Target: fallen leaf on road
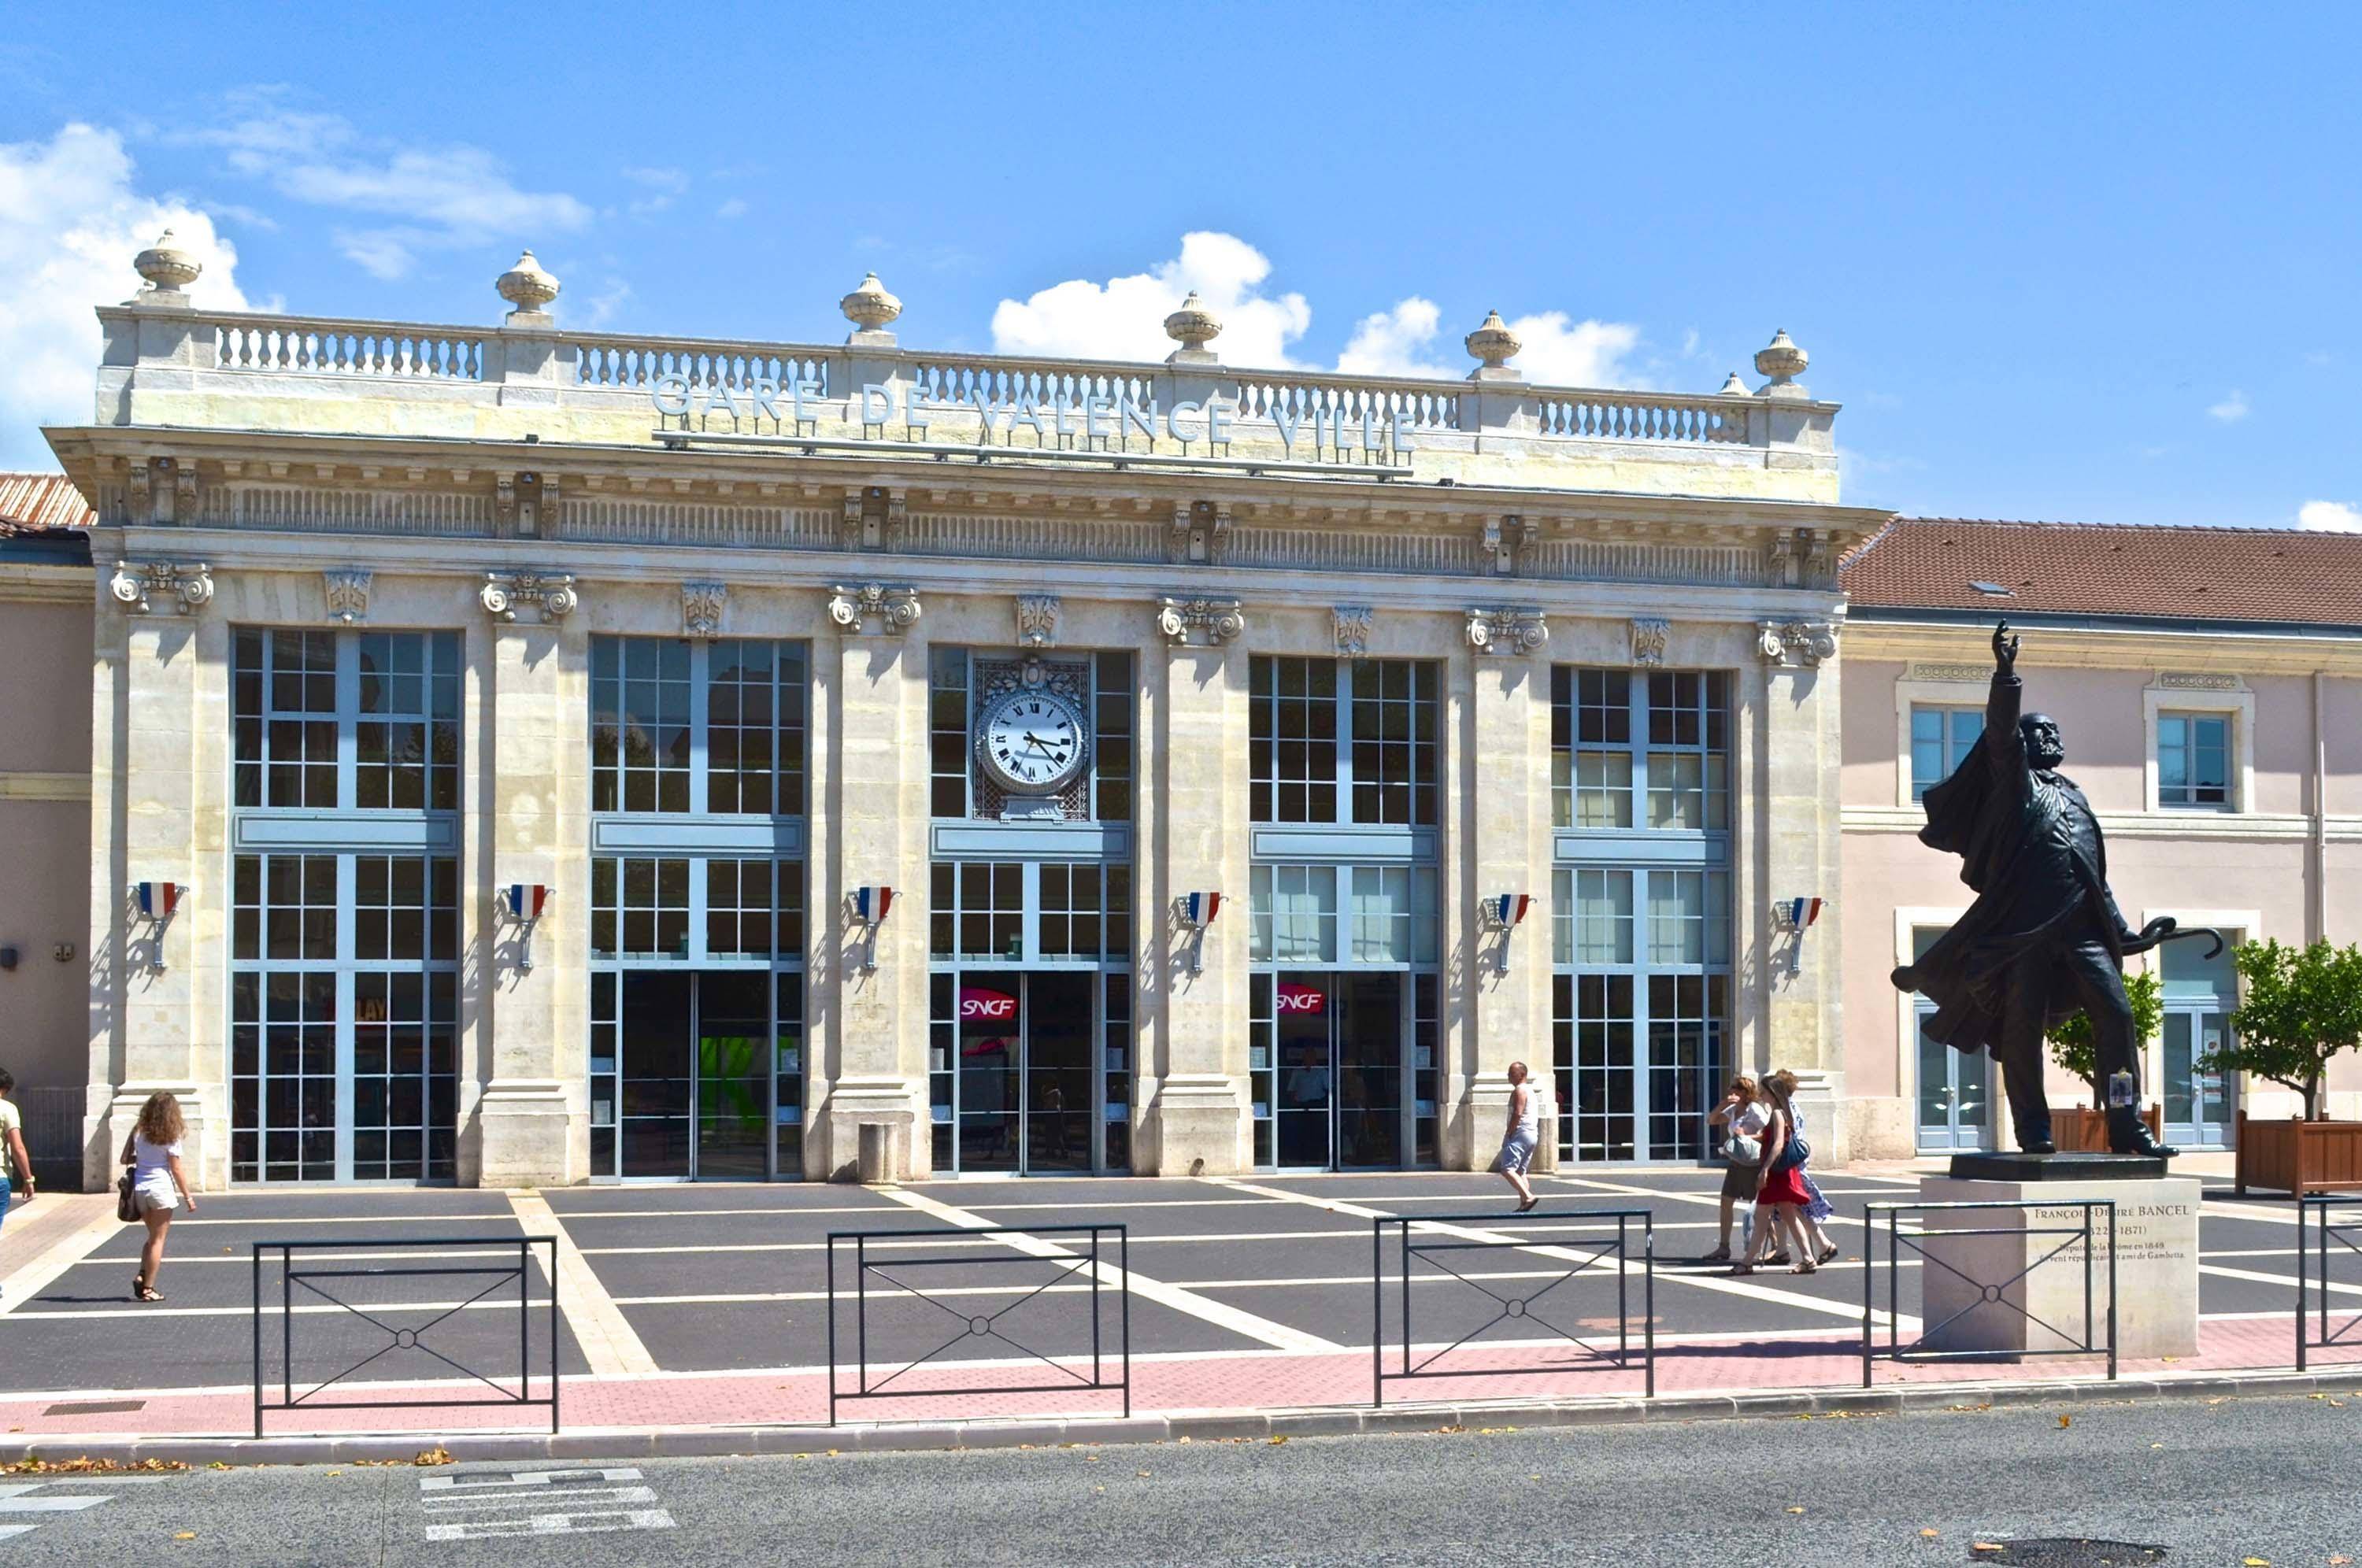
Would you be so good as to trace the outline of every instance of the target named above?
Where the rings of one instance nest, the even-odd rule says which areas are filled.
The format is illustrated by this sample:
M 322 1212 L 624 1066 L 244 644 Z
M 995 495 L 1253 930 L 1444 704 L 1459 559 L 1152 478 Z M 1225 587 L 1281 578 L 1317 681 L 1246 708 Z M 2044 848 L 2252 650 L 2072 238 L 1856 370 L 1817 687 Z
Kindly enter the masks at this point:
M 195 1532 L 192 1531 L 181 1531 L 174 1534 L 173 1539 L 177 1540 L 187 1540 L 196 1539 Z
M 2062 1414 L 2058 1418 L 2058 1425 L 2061 1429 L 2070 1428 L 2071 1424 L 2071 1416 Z
M 2271 1568 L 2268 1560 L 2252 1556 L 2246 1556 L 2242 1559 L 2243 1568 Z
M 439 1445 L 417 1454 L 412 1464 L 420 1467 L 430 1467 L 448 1465 L 455 1462 L 449 1452 Z
M 1289 1441 L 1287 1436 L 1284 1434 L 1272 1436 L 1268 1441 L 1269 1445 L 1284 1445 Z
M 1805 1511 L 1805 1507 L 1797 1506 L 1791 1506 L 1786 1510 L 1790 1515 L 1803 1515 Z
M 2006 1548 L 2003 1544 L 1981 1541 L 1972 1542 L 1970 1549 L 1972 1555 L 1993 1556 L 2005 1551 Z
M 2153 1450 L 2158 1450 L 2162 1449 L 2164 1445 L 2159 1442 L 2153 1442 L 2148 1446 Z
M 2343 1554 L 2334 1554 L 2327 1559 L 2327 1562 L 2334 1568 L 2344 1568 L 2353 1561 L 2349 1556 Z
M 1151 1472 L 1143 1469 L 1136 1472 L 1137 1476 L 1142 1478 L 1146 1478 L 1151 1475 Z
M 1923 1539 L 1937 1539 L 1940 1532 L 1932 1528 L 1924 1528 L 1918 1532 Z

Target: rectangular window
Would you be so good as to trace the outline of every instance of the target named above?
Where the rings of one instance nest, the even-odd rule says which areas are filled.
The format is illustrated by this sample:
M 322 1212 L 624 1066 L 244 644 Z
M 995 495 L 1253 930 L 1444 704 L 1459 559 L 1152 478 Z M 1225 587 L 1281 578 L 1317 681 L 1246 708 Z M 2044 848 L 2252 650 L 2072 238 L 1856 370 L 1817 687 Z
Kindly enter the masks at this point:
M 937 818 L 966 818 L 970 813 L 970 684 L 968 654 L 965 648 L 935 646 L 930 652 L 931 812 Z
M 1103 1077 L 1104 1166 L 1110 1171 L 1128 1170 L 1131 1163 L 1130 1141 L 1132 1076 L 1130 1053 L 1132 1041 L 1132 979 L 1128 974 L 1110 974 L 1104 977 L 1103 1052 L 1101 1066 Z
M 1437 819 L 1440 715 L 1437 666 L 1420 662 L 1257 657 L 1251 665 L 1251 814 L 1253 822 L 1432 825 Z
M 594 958 L 689 958 L 690 862 L 685 857 L 595 857 L 591 863 L 590 946 Z
M 796 643 L 729 639 L 713 641 L 706 647 L 706 811 L 717 813 L 799 816 L 805 814 L 806 746 L 806 677 L 804 646 Z
M 457 633 L 343 633 L 271 628 L 238 628 L 232 648 L 233 801 L 236 808 L 433 812 L 454 812 L 459 807 L 460 638 Z M 340 753 L 350 740 L 350 781 L 346 783 Z
M 1921 800 L 1928 789 L 1950 777 L 1957 770 L 1981 733 L 1984 716 L 1981 708 L 1914 704 L 1910 711 L 1912 800 Z
M 447 1180 L 456 1176 L 458 862 L 449 857 L 330 853 L 234 856 L 232 865 L 231 1168 L 237 1181 Z M 351 1099 L 340 1129 L 338 1081 L 348 1074 Z M 349 1168 L 338 1170 L 341 1129 L 349 1129 Z
M 2164 809 L 2226 811 L 2233 807 L 2230 781 L 2230 715 L 2217 713 L 2163 712 L 2158 719 L 2158 803 Z
M 1093 815 L 1099 822 L 1129 822 L 1132 819 L 1134 693 L 1132 655 L 1120 651 L 1096 655 L 1094 679 Z
M 337 723 L 336 634 L 326 631 L 239 628 L 233 638 L 234 803 L 240 807 L 306 807 L 334 810 L 337 805 Z
M 1251 957 L 1254 962 L 1332 963 L 1337 958 L 1338 867 L 1255 865 L 1251 871 Z
M 1728 827 L 1727 676 L 1718 672 L 1653 672 L 1648 679 L 1648 826 L 1660 829 L 1719 830 Z
M 355 726 L 355 805 L 361 809 L 456 811 L 459 803 L 459 639 L 457 634 L 362 633 L 358 635 L 358 715 Z
M 1337 664 L 1336 660 L 1257 657 L 1251 663 L 1251 813 L 1253 821 L 1266 823 L 1332 823 L 1338 821 L 1336 784 L 1338 767 Z
M 1621 869 L 1560 867 L 1553 871 L 1553 944 L 1555 962 L 1562 966 L 1621 966 L 1634 962 L 1633 871 Z
M 932 956 L 942 958 L 966 957 L 1023 960 L 1024 865 L 1021 863 L 964 862 L 935 862 L 931 868 L 930 942 Z
M 592 810 L 601 812 L 686 812 L 691 810 L 691 645 L 677 639 L 597 637 L 591 646 Z
M 803 975 L 785 972 L 775 975 L 775 1073 L 776 1174 L 789 1180 L 804 1174 L 801 1149 L 805 1077 Z
M 713 857 L 706 859 L 706 957 L 800 960 L 804 940 L 802 863 L 753 858 Z
M 1660 671 L 1639 679 L 1628 670 L 1559 667 L 1552 671 L 1552 777 L 1554 825 L 1580 829 L 1625 829 L 1639 824 L 1661 831 L 1726 831 L 1729 821 L 1729 675 L 1719 671 Z

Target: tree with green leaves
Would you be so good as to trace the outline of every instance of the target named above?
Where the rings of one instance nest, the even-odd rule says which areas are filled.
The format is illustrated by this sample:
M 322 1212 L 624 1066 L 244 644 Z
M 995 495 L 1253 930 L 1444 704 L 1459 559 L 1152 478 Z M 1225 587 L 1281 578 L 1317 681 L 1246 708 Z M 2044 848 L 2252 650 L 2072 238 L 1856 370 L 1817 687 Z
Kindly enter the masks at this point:
M 2058 1065 L 2082 1079 L 2092 1088 L 2093 1109 L 2104 1107 L 2104 1091 L 2098 1080 L 2096 1043 L 2088 1016 L 2080 1010 L 2050 1029 L 2047 1036 L 2052 1058 Z M 2146 1043 L 2157 1036 L 2163 1023 L 2162 981 L 2155 972 L 2142 971 L 2126 975 L 2125 985 L 2133 1020 L 2136 1041 Z
M 2322 1088 L 2328 1062 L 2338 1053 L 2362 1043 L 2362 946 L 2335 947 L 2321 938 L 2301 949 L 2271 940 L 2238 944 L 2232 955 L 2242 982 L 2242 1001 L 2229 1020 L 2233 1038 L 2224 1048 L 2208 1054 L 2199 1065 L 2206 1071 L 2239 1070 L 2276 1082 L 2302 1095 L 2306 1121 L 2323 1119 Z

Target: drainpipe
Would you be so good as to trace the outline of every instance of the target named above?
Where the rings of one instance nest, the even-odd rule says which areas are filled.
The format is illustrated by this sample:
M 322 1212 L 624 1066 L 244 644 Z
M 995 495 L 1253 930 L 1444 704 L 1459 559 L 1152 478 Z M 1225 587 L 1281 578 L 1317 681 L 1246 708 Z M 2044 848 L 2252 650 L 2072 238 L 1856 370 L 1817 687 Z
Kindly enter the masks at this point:
M 2312 762 L 2310 829 L 2312 858 L 2310 930 L 2309 940 L 2327 938 L 2328 910 L 2325 794 L 2327 777 L 2323 671 L 2316 668 L 2311 679 Z

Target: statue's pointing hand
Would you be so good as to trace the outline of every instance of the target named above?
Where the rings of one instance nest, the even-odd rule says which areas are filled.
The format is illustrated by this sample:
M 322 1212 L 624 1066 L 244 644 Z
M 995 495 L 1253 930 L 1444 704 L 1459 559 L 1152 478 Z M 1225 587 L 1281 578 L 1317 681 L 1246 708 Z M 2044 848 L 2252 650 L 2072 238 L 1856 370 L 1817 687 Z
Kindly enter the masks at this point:
M 2011 634 L 2008 624 L 2005 619 L 1997 623 L 1992 641 L 1998 673 L 2004 677 L 2013 675 L 2014 662 L 2019 650 L 2020 639 Z

